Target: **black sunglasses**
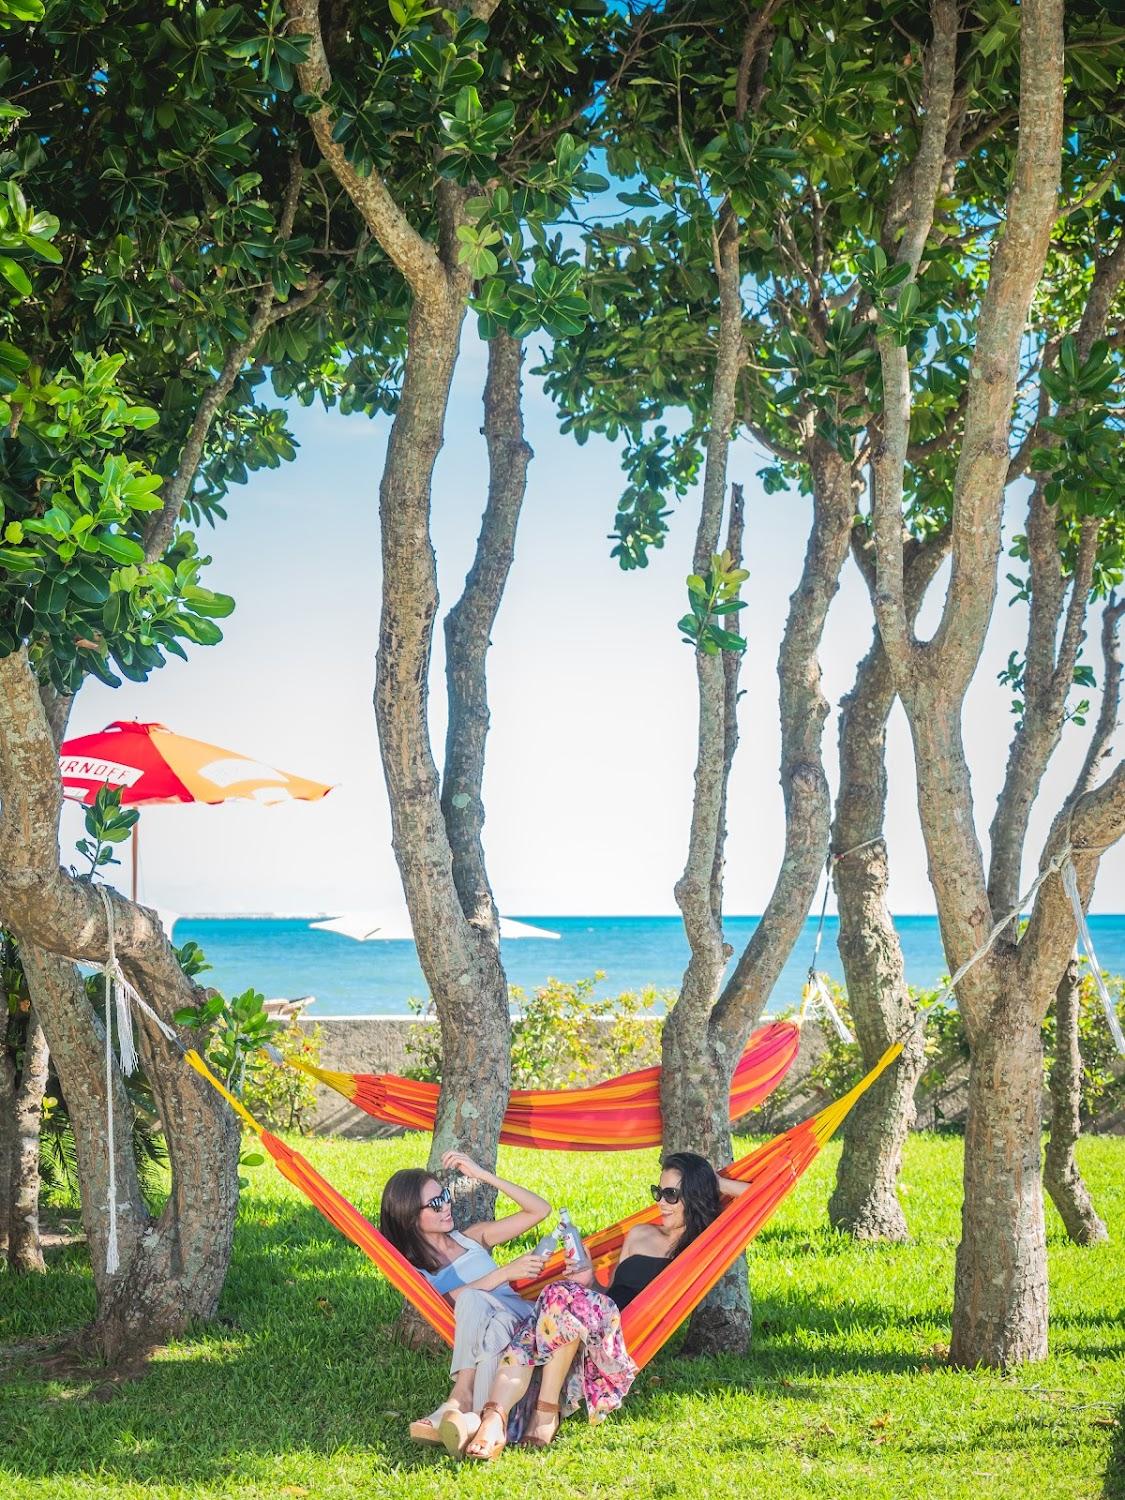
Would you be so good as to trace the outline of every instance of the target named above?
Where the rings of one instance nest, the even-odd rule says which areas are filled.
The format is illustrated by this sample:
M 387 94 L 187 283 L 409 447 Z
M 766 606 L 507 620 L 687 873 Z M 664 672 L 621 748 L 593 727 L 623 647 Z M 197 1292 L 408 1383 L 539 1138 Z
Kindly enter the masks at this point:
M 423 1202 L 421 1207 L 429 1209 L 437 1213 L 450 1204 L 452 1200 L 452 1194 L 447 1186 L 436 1196 Z
M 682 1200 L 683 1192 L 682 1187 L 662 1187 L 658 1185 L 651 1185 L 650 1189 L 654 1202 L 659 1203 L 662 1199 L 673 1205 L 677 1204 Z

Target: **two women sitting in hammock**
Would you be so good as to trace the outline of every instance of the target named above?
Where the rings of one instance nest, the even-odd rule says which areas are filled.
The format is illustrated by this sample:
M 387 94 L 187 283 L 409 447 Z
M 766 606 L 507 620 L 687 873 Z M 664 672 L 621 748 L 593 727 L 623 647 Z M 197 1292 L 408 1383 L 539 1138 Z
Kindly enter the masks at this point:
M 612 1283 L 605 1292 L 595 1287 L 590 1269 L 547 1286 L 533 1305 L 521 1298 L 510 1283 L 540 1274 L 544 1258 L 525 1253 L 499 1268 L 488 1251 L 536 1227 L 552 1207 L 538 1195 L 489 1173 L 463 1154 L 451 1152 L 442 1157 L 443 1167 L 498 1189 L 519 1205 L 519 1213 L 454 1231 L 450 1193 L 420 1168 L 396 1172 L 383 1188 L 381 1232 L 455 1304 L 455 1332 L 450 1396 L 432 1415 L 410 1425 L 411 1435 L 422 1442 L 443 1443 L 451 1453 L 481 1459 L 495 1459 L 508 1441 L 522 1440 L 527 1446 L 545 1446 L 553 1440 L 561 1419 L 585 1401 L 593 1423 L 621 1404 L 637 1372 L 621 1333 L 620 1313 L 720 1212 L 723 1195 L 738 1196 L 748 1184 L 720 1177 L 703 1158 L 688 1152 L 668 1156 L 652 1193 L 660 1209 L 660 1223 L 636 1225 L 626 1233 Z M 530 1390 L 535 1370 L 541 1371 L 537 1393 Z

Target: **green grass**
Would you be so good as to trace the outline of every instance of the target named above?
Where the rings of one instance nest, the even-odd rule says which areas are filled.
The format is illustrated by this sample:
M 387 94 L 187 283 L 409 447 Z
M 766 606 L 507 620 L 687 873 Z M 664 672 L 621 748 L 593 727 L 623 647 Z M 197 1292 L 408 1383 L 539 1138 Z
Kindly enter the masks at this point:
M 1125 1259 L 1119 1243 L 1083 1251 L 1069 1244 L 1049 1209 L 1052 1357 L 1010 1376 L 953 1372 L 943 1365 L 959 1213 L 960 1142 L 917 1136 L 908 1145 L 902 1185 L 915 1243 L 897 1248 L 857 1247 L 826 1229 L 825 1204 L 837 1155 L 830 1147 L 753 1246 L 749 1262 L 757 1325 L 749 1358 L 681 1362 L 674 1342 L 639 1378 L 623 1409 L 598 1429 L 572 1417 L 548 1453 L 511 1451 L 494 1466 L 460 1465 L 406 1440 L 406 1421 L 431 1409 L 444 1394 L 445 1364 L 436 1356 L 402 1350 L 388 1340 L 398 1300 L 368 1262 L 344 1241 L 267 1165 L 250 1174 L 219 1321 L 161 1352 L 145 1379 L 105 1393 L 90 1383 L 46 1381 L 17 1370 L 0 1392 L 0 1496 L 167 1500 L 380 1497 L 503 1496 L 510 1500 L 562 1497 L 861 1497 L 865 1500 L 1040 1500 L 1125 1497 L 1125 1440 L 1113 1421 L 1123 1388 Z M 566 1204 L 581 1227 L 594 1228 L 638 1205 L 653 1174 L 653 1153 L 567 1156 L 504 1151 L 501 1169 Z M 46 1278 L 0 1278 L 0 1344 L 44 1337 L 89 1318 L 93 1304 L 84 1252 L 62 1251 Z M 370 1209 L 390 1171 L 422 1159 L 417 1138 L 375 1143 L 307 1141 L 303 1149 L 342 1190 Z M 1101 1211 L 1118 1231 L 1125 1220 L 1125 1140 L 1084 1140 L 1080 1158 Z

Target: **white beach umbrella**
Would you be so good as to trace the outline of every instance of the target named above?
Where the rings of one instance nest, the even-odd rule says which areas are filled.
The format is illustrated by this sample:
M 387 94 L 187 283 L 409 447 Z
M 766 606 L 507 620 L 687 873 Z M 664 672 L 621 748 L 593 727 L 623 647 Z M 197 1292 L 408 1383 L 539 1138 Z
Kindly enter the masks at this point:
M 314 929 L 332 932 L 358 941 L 381 940 L 398 940 L 413 941 L 412 927 L 407 909 L 403 906 L 375 911 L 353 911 L 315 921 L 309 925 Z M 508 940 L 530 938 L 543 939 L 558 939 L 561 934 L 502 916 L 500 920 L 500 938 Z

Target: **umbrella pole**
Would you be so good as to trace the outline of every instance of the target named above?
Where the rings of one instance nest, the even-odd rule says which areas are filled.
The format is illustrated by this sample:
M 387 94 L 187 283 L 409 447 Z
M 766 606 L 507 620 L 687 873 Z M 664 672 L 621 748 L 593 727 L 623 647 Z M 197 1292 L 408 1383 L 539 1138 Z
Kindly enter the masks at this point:
M 136 904 L 138 892 L 138 848 L 139 826 L 139 817 L 133 827 L 131 842 L 131 856 L 132 868 L 131 895 L 132 901 Z

